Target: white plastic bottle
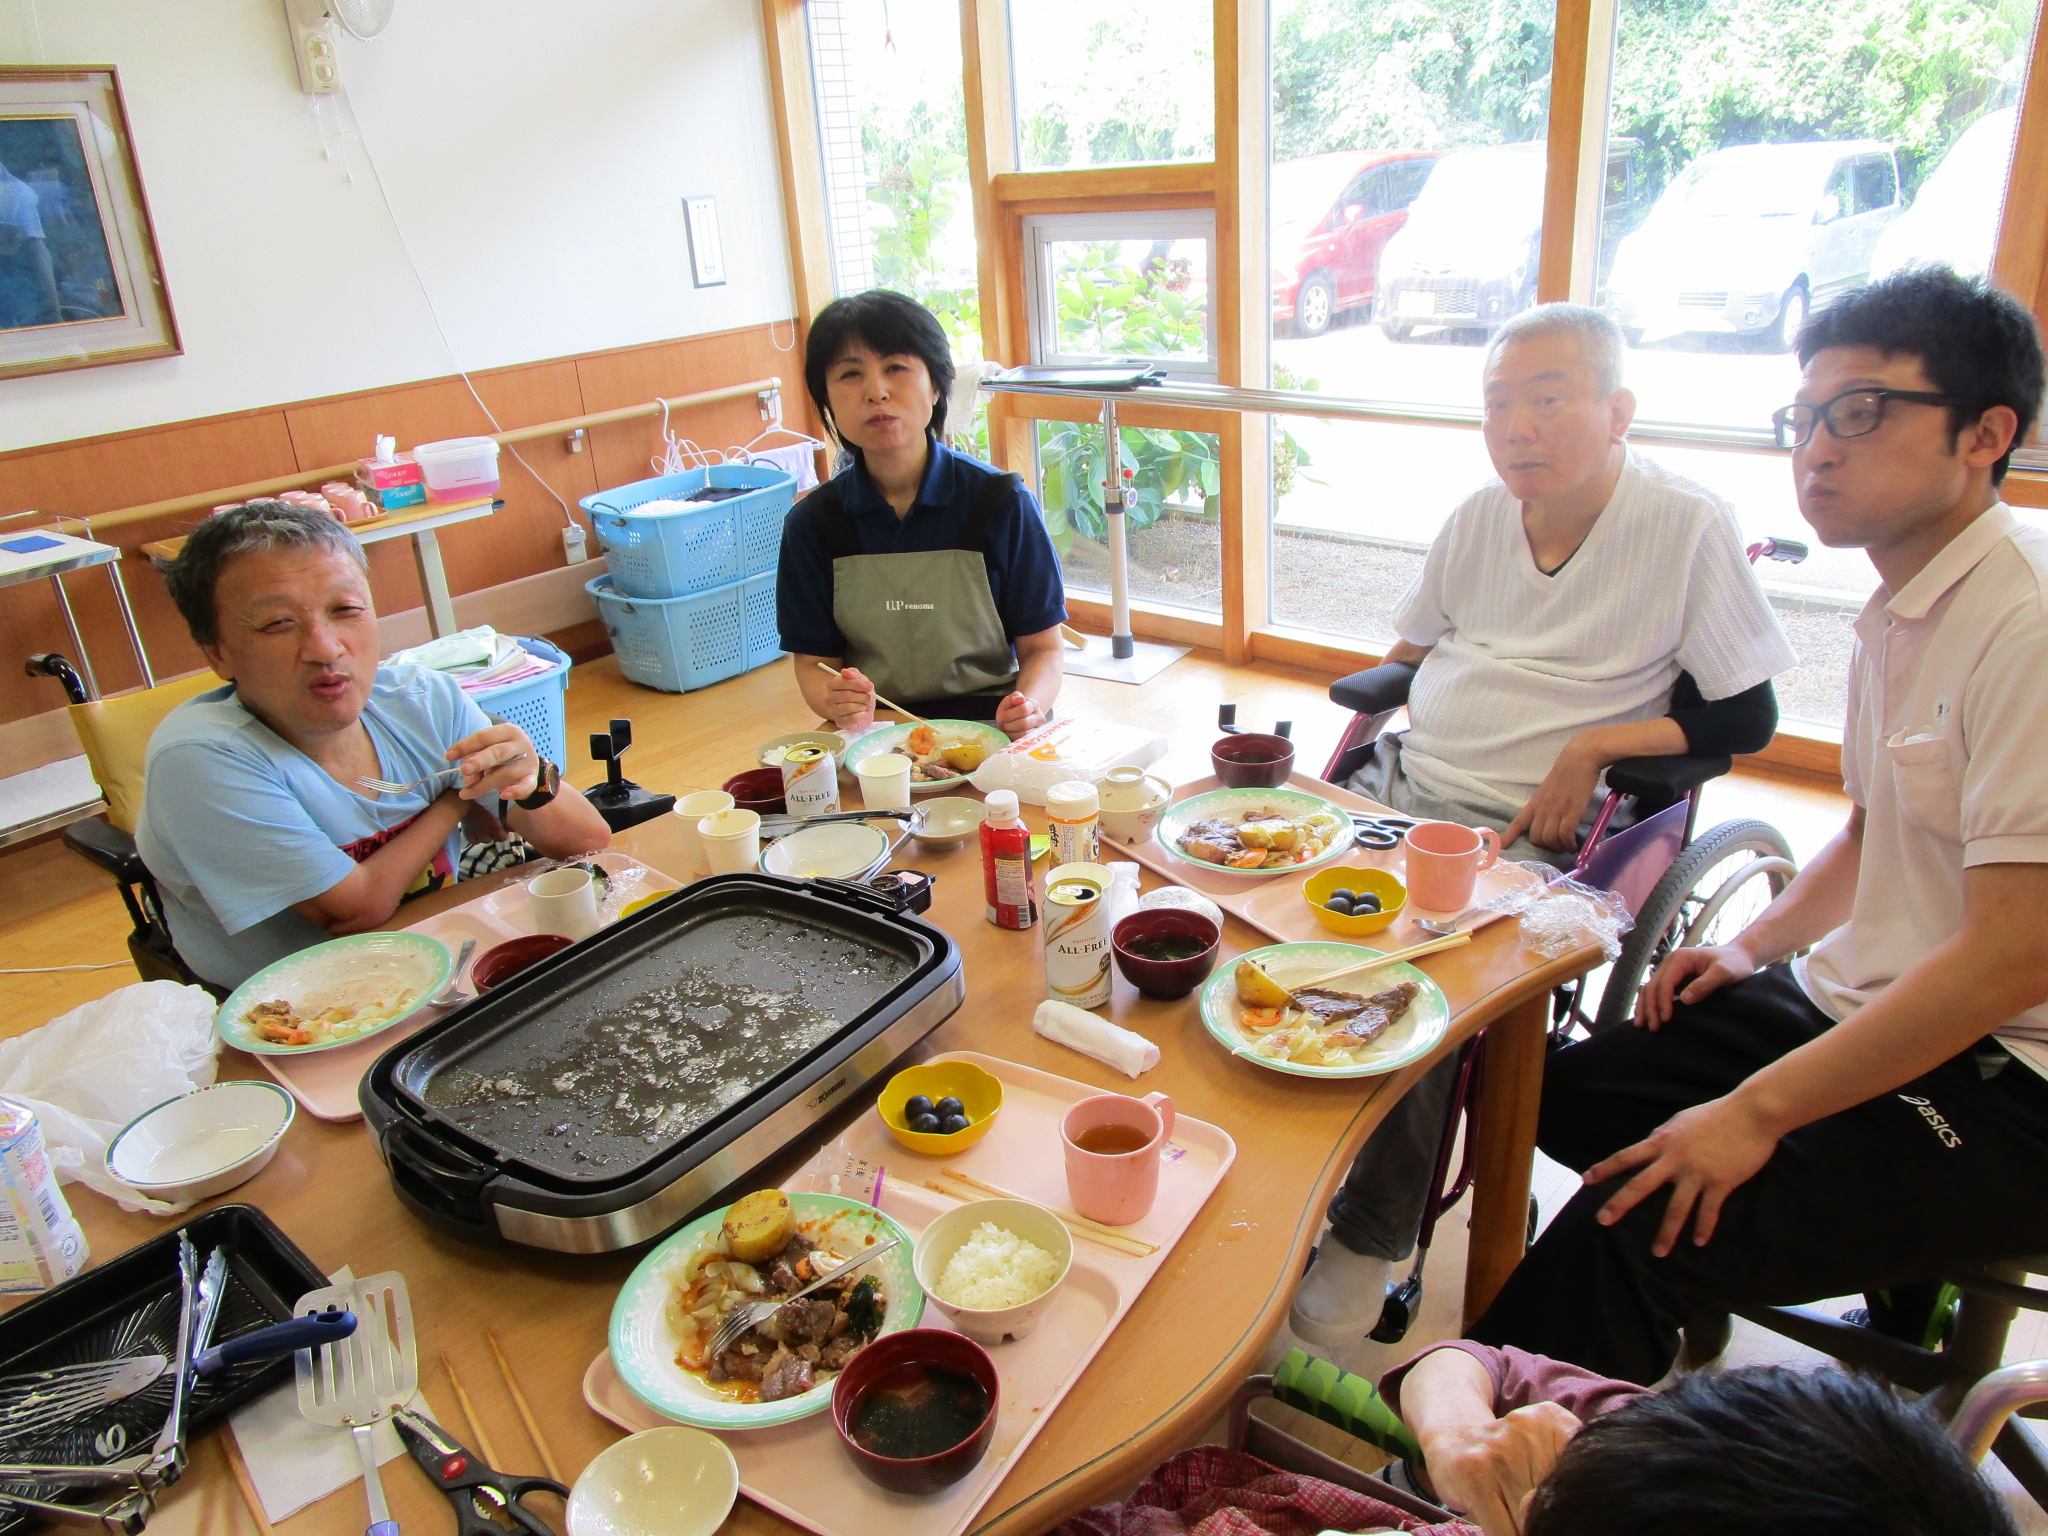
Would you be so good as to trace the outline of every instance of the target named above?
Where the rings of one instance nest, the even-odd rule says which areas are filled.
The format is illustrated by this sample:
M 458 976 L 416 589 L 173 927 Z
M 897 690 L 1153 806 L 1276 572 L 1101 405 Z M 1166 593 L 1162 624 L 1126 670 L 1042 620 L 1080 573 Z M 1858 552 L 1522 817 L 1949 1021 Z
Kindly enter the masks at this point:
M 44 1291 L 81 1272 L 91 1255 L 86 1238 L 68 1207 L 49 1161 L 41 1128 L 32 1108 L 17 1100 L 0 1095 L 0 1294 Z
M 1100 810 L 1098 793 L 1095 784 L 1081 780 L 1072 780 L 1050 786 L 1046 793 L 1046 806 L 1051 843 L 1051 863 L 1053 867 L 1070 863 L 1096 863 L 1099 859 Z

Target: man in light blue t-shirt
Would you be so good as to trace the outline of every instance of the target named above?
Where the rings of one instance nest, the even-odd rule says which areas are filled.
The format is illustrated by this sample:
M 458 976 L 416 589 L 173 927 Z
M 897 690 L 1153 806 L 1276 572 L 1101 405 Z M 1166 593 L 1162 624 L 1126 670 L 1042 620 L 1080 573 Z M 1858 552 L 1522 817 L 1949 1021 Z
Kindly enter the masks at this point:
M 354 536 L 328 516 L 274 501 L 256 501 L 215 515 L 199 526 L 165 576 L 200 650 L 227 685 L 189 699 L 165 719 L 150 741 L 137 847 L 158 886 L 173 938 L 186 965 L 214 985 L 233 986 L 266 964 L 326 938 L 382 927 L 405 899 L 454 881 L 467 817 L 495 818 L 547 857 L 572 858 L 604 848 L 610 834 L 601 817 L 515 725 L 493 722 L 450 677 L 422 668 L 377 666 L 378 639 L 364 556 Z M 361 776 L 408 784 L 455 765 L 460 773 L 399 794 L 376 795 L 355 787 Z

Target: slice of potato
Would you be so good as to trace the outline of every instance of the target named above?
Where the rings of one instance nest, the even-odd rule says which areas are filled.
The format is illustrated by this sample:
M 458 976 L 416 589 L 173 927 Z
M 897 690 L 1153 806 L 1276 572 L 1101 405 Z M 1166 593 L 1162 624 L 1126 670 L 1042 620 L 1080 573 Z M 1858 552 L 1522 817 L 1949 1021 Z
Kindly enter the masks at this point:
M 768 1189 L 746 1195 L 730 1207 L 723 1221 L 723 1229 L 728 1251 L 733 1257 L 747 1263 L 758 1263 L 769 1259 L 786 1247 L 795 1231 L 794 1213 L 788 1196 L 780 1189 Z
M 940 754 L 942 760 L 950 767 L 961 773 L 970 773 L 976 771 L 987 757 L 989 749 L 985 743 L 978 740 L 943 748 Z
M 1286 1008 L 1293 1004 L 1292 994 L 1275 980 L 1252 959 L 1240 959 L 1237 964 L 1236 977 L 1238 996 L 1248 1006 L 1260 1008 Z

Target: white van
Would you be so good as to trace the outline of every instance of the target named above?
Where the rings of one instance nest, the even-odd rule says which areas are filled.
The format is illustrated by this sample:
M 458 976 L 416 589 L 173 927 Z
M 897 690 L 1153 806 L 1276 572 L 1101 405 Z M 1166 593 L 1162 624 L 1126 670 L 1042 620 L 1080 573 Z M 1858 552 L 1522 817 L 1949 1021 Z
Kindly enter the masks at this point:
M 1731 147 L 1703 154 L 1688 165 L 1664 192 L 1640 229 L 1620 243 L 1610 277 L 1606 305 L 1633 341 L 1693 332 L 1721 332 L 1751 337 L 1776 350 L 1787 350 L 1811 309 L 1867 283 L 1878 237 L 1901 213 L 1894 151 L 1883 143 L 1866 140 Z
M 1989 269 L 1994 250 L 2015 135 L 2017 108 L 2008 106 L 1988 113 L 1966 128 L 1921 185 L 1912 203 L 1878 238 L 1871 270 L 1872 281 L 1910 265 L 1946 264 L 1965 276 L 1979 276 Z

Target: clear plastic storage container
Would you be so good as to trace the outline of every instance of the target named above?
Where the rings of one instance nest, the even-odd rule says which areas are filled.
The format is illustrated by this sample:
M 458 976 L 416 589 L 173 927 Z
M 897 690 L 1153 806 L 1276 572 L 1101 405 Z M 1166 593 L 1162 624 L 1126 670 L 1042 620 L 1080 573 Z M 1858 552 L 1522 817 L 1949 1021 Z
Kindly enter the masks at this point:
M 462 501 L 495 495 L 500 488 L 499 445 L 493 438 L 476 436 L 419 444 L 412 451 L 412 457 L 420 465 L 431 499 L 438 501 Z

